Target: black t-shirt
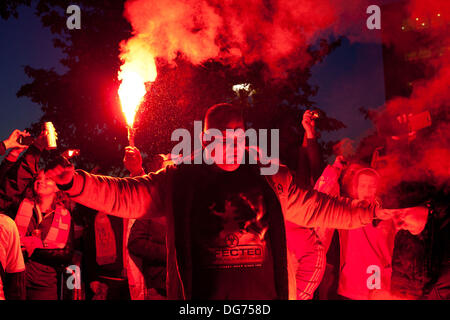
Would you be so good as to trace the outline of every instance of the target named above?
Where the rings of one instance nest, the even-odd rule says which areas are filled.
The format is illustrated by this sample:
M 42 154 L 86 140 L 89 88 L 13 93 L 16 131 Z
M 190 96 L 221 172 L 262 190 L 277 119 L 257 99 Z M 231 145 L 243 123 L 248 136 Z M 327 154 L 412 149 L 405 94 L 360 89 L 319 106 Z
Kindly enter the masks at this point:
M 209 171 L 207 177 L 196 190 L 192 216 L 193 284 L 193 299 L 277 299 L 273 267 L 273 260 L 269 240 L 270 232 L 262 186 L 264 179 L 256 169 L 242 164 L 239 169 L 233 172 L 227 172 L 212 166 L 208 167 Z

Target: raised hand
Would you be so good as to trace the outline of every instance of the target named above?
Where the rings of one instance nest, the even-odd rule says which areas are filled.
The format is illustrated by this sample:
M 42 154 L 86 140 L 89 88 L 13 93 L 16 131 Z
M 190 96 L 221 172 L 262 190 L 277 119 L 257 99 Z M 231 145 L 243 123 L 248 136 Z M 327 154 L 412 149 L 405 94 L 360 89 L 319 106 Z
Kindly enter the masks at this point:
M 128 146 L 126 147 L 125 148 L 125 155 L 123 161 L 125 167 L 130 173 L 133 176 L 144 174 L 144 171 L 142 167 L 142 159 L 140 151 L 135 147 Z
M 306 110 L 303 115 L 302 124 L 303 128 L 305 129 L 306 137 L 309 139 L 315 138 L 316 133 L 315 128 L 314 112 L 310 110 Z
M 17 148 L 22 148 L 23 146 L 18 141 L 19 137 L 22 136 L 30 136 L 30 134 L 26 131 L 21 131 L 17 129 L 16 129 L 10 134 L 9 138 L 4 141 L 3 141 L 5 145 L 6 149 Z
M 412 207 L 408 208 L 398 209 L 393 218 L 395 226 L 396 226 L 397 230 L 408 230 L 411 234 L 416 235 L 420 234 L 423 230 L 426 224 L 428 218 L 428 214 L 429 210 L 425 207 L 417 206 L 419 207 Z
M 67 185 L 71 183 L 74 177 L 75 169 L 73 165 L 66 158 L 61 157 L 56 160 L 48 166 L 46 171 L 46 175 L 50 178 L 54 180 L 58 185 Z

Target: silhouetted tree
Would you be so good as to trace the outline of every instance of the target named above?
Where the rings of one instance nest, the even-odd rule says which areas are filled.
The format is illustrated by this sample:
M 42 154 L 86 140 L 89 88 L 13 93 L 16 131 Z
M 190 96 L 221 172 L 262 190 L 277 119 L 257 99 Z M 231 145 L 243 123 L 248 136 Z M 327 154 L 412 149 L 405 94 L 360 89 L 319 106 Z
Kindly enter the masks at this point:
M 28 66 L 23 70 L 31 78 L 31 82 L 22 86 L 17 95 L 21 97 L 27 97 L 41 107 L 43 114 L 41 121 L 53 121 L 59 134 L 61 148 L 80 148 L 81 154 L 76 166 L 89 170 L 98 165 L 104 168 L 122 168 L 123 147 L 127 144 L 127 132 L 117 95 L 118 84 L 117 73 L 121 63 L 118 57 L 120 41 L 131 38 L 131 27 L 123 16 L 124 1 L 116 0 L 91 1 L 87 0 L 76 1 L 82 11 L 82 21 L 81 30 L 68 30 L 66 26 L 66 9 L 72 1 L 59 0 L 39 1 L 32 2 L 44 27 L 48 27 L 54 35 L 54 46 L 62 49 L 64 56 L 60 63 L 68 70 L 60 75 L 54 70 L 37 69 Z M 267 67 L 262 63 L 234 66 L 224 65 L 216 61 L 208 61 L 198 66 L 191 65 L 180 53 L 175 66 L 161 59 L 157 60 L 158 76 L 155 82 L 148 86 L 147 94 L 136 117 L 136 145 L 148 155 L 170 152 L 174 143 L 170 141 L 172 130 L 182 127 L 192 129 L 194 120 L 201 120 L 206 109 L 213 104 L 226 101 L 239 102 L 244 106 L 248 124 L 256 128 L 280 128 L 282 137 L 292 137 L 292 150 L 288 147 L 281 158 L 291 159 L 296 156 L 294 151 L 302 139 L 301 118 L 305 109 L 316 107 L 312 99 L 316 94 L 319 87 L 310 85 L 311 67 L 322 60 L 340 44 L 340 40 L 331 42 L 323 40 L 315 47 L 310 49 L 311 63 L 303 69 L 289 70 L 285 79 L 269 79 Z M 30 5 L 30 1 L 7 1 L 0 6 L 2 18 L 16 17 L 18 5 Z M 325 131 L 337 130 L 345 126 L 340 121 L 328 118 L 323 111 L 317 129 Z M 253 90 L 251 96 L 244 92 L 238 96 L 231 87 L 238 83 L 251 83 Z M 37 132 L 38 123 L 32 127 Z

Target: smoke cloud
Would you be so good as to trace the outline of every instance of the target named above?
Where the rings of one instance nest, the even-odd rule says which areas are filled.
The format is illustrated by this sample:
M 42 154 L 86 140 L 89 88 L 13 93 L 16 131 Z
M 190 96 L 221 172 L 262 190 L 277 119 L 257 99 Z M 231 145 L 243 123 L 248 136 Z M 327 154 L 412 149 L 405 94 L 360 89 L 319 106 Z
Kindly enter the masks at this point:
M 198 0 L 194 1 L 178 0 L 131 0 L 125 3 L 125 16 L 131 24 L 134 31 L 134 37 L 122 44 L 123 59 L 133 60 L 135 56 L 140 56 L 141 61 L 146 52 L 147 60 L 159 57 L 171 62 L 180 54 L 194 64 L 199 64 L 210 59 L 214 59 L 231 64 L 250 64 L 257 61 L 263 61 L 268 67 L 273 77 L 282 77 L 286 70 L 297 67 L 307 66 L 311 59 L 306 49 L 319 38 L 332 34 L 340 35 L 345 34 L 354 38 L 360 38 L 369 34 L 365 25 L 366 9 L 369 4 L 366 0 L 340 0 L 336 1 L 320 0 L 250 0 L 246 1 L 230 0 Z

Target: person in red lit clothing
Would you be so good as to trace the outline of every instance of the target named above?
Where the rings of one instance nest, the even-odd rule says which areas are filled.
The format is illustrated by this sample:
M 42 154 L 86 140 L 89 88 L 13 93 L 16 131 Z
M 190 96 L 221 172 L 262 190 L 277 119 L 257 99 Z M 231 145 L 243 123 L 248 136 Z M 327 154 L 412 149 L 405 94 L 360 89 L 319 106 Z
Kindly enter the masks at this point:
M 313 298 L 314 293 L 321 281 L 325 270 L 326 260 L 325 249 L 313 228 L 305 228 L 293 223 L 286 221 L 286 233 L 288 249 L 293 256 L 295 271 L 297 300 L 308 300 Z M 295 175 L 295 179 L 298 186 L 305 189 L 312 189 L 312 184 L 320 175 L 323 166 L 321 153 L 317 138 L 315 127 L 314 115 L 312 111 L 306 110 L 303 115 L 302 126 L 305 132 L 302 146 L 299 149 L 299 161 Z
M 352 230 L 339 230 L 340 246 L 341 255 L 338 294 L 344 298 L 356 300 L 381 299 L 385 299 L 389 298 L 390 282 L 392 271 L 392 266 L 391 262 L 393 253 L 396 230 L 393 219 L 384 221 L 376 221 L 370 224 L 360 228 Z M 374 203 L 378 202 L 377 196 L 379 189 L 379 174 L 374 170 L 370 168 L 361 168 L 354 174 L 351 193 L 357 199 Z
M 25 284 L 24 282 L 25 266 L 20 244 L 20 237 L 16 225 L 12 219 L 3 213 L 0 213 L 0 300 L 21 300 L 25 299 Z M 3 155 L 8 149 L 12 149 L 0 165 L 0 181 L 2 182 L 8 171 L 13 166 L 21 152 L 28 147 L 20 145 L 17 141 L 20 135 L 25 136 L 30 135 L 26 132 L 15 129 L 8 139 L 0 143 L 0 155 Z M 10 206 L 5 206 L 5 203 L 9 203 L 12 201 L 7 201 L 6 196 L 2 197 L 1 205 L 6 207 L 1 208 L 2 212 Z
M 288 264 L 284 220 L 306 227 L 322 226 L 336 228 L 355 228 L 368 224 L 376 217 L 386 219 L 391 217 L 392 212 L 372 205 L 363 206 L 348 199 L 332 198 L 312 190 L 308 191 L 298 188 L 286 167 L 280 166 L 278 172 L 270 176 L 261 176 L 259 165 L 243 165 L 238 155 L 244 153 L 233 144 L 224 143 L 222 157 L 217 154 L 211 154 L 212 164 L 191 165 L 187 164 L 174 165 L 142 177 L 118 178 L 94 175 L 78 170 L 68 163 L 58 165 L 48 171 L 61 189 L 66 191 L 75 201 L 92 208 L 125 218 L 145 218 L 166 216 L 167 220 L 167 293 L 169 299 L 289 299 Z M 225 133 L 227 129 L 245 129 L 244 121 L 240 108 L 227 104 L 219 104 L 210 108 L 205 116 L 204 131 L 215 128 Z M 234 158 L 234 163 L 223 163 L 226 158 Z
M 113 216 L 108 215 L 108 213 L 101 211 L 96 211 L 83 206 L 77 206 L 75 213 L 75 217 L 83 227 L 83 235 L 81 239 L 81 250 L 83 253 L 83 278 L 86 283 L 86 300 L 127 300 L 135 298 L 135 288 L 137 284 L 130 270 L 127 246 L 127 240 L 130 228 L 134 221 Z M 134 147 L 126 147 L 123 162 L 124 166 L 129 172 L 131 176 L 138 176 L 145 175 L 142 165 L 142 159 L 139 150 Z
M 71 221 L 70 202 L 65 194 L 59 191 L 54 181 L 48 177 L 43 169 L 39 170 L 38 164 L 42 153 L 47 146 L 46 134 L 45 130 L 28 149 L 6 173 L 0 187 L 2 197 L 6 200 L 5 212 L 13 218 L 18 228 L 26 266 L 25 279 L 27 300 L 58 300 L 58 284 L 60 272 L 70 263 L 72 255 L 72 245 L 73 227 Z
M 25 266 L 23 257 L 20 246 L 20 237 L 16 226 L 13 220 L 9 217 L 3 214 L 0 214 L 0 300 L 21 300 L 25 298 L 24 274 Z

